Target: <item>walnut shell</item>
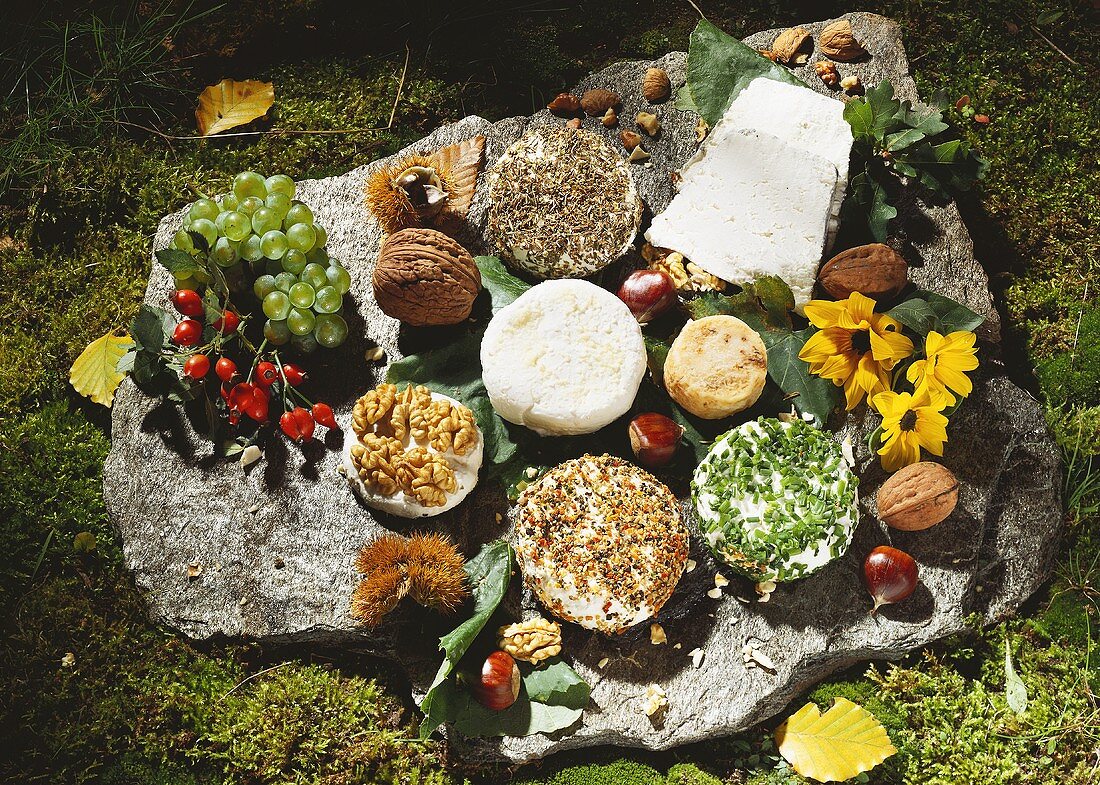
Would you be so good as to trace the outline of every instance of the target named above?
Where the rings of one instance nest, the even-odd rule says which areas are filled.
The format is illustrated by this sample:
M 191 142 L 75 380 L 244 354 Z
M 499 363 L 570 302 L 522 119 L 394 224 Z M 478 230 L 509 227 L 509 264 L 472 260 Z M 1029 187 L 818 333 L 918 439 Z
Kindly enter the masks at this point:
M 644 98 L 651 103 L 658 103 L 667 99 L 671 91 L 671 84 L 669 76 L 663 69 L 652 67 L 646 70 L 643 80 L 642 93 Z
M 806 62 L 808 58 L 808 50 L 812 41 L 812 34 L 804 28 L 790 28 L 780 33 L 775 40 L 770 50 L 780 62 L 787 64 L 797 64 Z
M 373 288 L 376 301 L 383 312 L 410 325 L 419 326 L 458 324 L 468 318 L 481 285 L 480 273 L 471 255 L 456 241 L 439 231 L 423 228 L 410 228 L 391 234 L 381 248 L 373 275 Z
M 854 291 L 876 300 L 887 299 L 897 296 L 906 285 L 908 265 L 904 258 L 892 248 L 884 244 L 874 243 L 849 249 L 838 254 L 823 265 L 817 276 L 822 288 L 835 299 L 845 299 Z
M 619 106 L 621 102 L 620 97 L 614 92 L 604 89 L 595 89 L 584 92 L 580 100 L 581 107 L 589 116 L 598 117 L 602 116 L 610 109 Z
M 819 46 L 823 54 L 835 60 L 847 62 L 864 56 L 868 53 L 854 36 L 850 22 L 844 18 L 826 26 L 819 35 Z
M 925 461 L 912 464 L 903 468 L 890 477 L 879 490 L 877 500 L 879 518 L 893 528 L 906 531 L 917 531 L 929 528 L 941 522 L 949 516 L 956 506 L 959 492 L 959 482 L 951 471 L 939 464 Z

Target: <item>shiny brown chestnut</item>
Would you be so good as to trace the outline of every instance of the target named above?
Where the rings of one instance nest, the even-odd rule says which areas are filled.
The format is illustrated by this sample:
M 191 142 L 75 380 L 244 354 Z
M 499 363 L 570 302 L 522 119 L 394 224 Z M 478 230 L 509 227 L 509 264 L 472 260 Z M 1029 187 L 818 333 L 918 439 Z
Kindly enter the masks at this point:
M 632 272 L 623 282 L 618 291 L 617 295 L 628 307 L 639 323 L 645 324 L 664 313 L 676 302 L 677 296 L 675 284 L 669 275 L 659 270 L 642 269 Z
M 475 679 L 472 685 L 472 691 L 475 698 L 482 706 L 494 711 L 503 711 L 515 703 L 520 692 L 521 676 L 518 666 L 512 656 L 500 649 L 491 653 L 483 663 L 479 677 Z
M 628 433 L 632 449 L 639 463 L 648 468 L 660 468 L 669 464 L 674 456 L 684 432 L 683 427 L 665 415 L 654 413 L 643 413 L 632 419 L 628 427 Z
M 866 588 L 875 602 L 870 614 L 874 613 L 883 605 L 897 603 L 907 599 L 915 590 L 918 580 L 918 569 L 915 560 L 905 552 L 889 546 L 878 546 L 869 553 L 864 562 L 864 577 Z

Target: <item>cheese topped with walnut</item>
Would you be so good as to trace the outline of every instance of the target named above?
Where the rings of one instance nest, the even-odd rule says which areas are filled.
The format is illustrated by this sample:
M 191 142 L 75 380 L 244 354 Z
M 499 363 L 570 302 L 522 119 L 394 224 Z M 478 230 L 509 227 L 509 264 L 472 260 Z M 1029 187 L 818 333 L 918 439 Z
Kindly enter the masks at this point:
M 672 595 L 687 563 L 689 536 L 674 495 L 665 485 L 647 472 L 618 457 L 588 455 L 561 463 L 523 490 L 514 509 L 515 528 L 512 536 L 517 560 L 525 580 L 552 615 L 604 633 L 619 633 L 656 615 Z
M 471 410 L 454 399 L 421 386 L 400 388 L 392 384 L 382 384 L 363 395 L 354 406 L 350 432 L 345 438 L 344 471 L 357 495 L 369 506 L 400 517 L 424 517 L 437 515 L 458 505 L 476 485 L 483 458 L 483 438 Z

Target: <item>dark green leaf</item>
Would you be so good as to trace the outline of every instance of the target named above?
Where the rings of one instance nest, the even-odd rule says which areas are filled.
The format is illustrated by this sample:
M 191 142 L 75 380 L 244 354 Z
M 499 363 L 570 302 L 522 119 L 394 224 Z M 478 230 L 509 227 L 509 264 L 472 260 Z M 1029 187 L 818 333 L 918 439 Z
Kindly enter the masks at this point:
M 884 146 L 886 150 L 893 152 L 906 148 L 919 141 L 925 138 L 925 134 L 921 130 L 914 128 L 906 128 L 905 130 L 887 134 L 884 141 Z
M 538 733 L 551 733 L 572 727 L 581 718 L 582 710 L 528 700 L 521 694 L 520 699 L 507 709 L 499 712 L 490 710 L 480 705 L 467 690 L 450 680 L 441 685 L 439 705 L 447 710 L 444 722 L 451 722 L 458 733 L 471 737 L 529 736 Z
M 481 274 L 483 287 L 489 294 L 491 302 L 491 310 L 494 315 L 504 307 L 512 302 L 530 288 L 529 284 L 510 273 L 498 257 L 492 256 L 480 256 L 474 258 Z
M 698 114 L 700 113 L 692 97 L 689 86 L 685 84 L 677 91 L 674 106 L 681 111 L 690 111 Z
M 143 304 L 140 308 L 131 325 L 130 334 L 139 348 L 143 348 L 159 352 L 166 342 L 168 333 L 171 328 L 172 321 L 167 312 L 154 306 Z
M 155 252 L 155 256 L 158 262 L 170 272 L 181 277 L 187 277 L 206 270 L 205 266 L 186 252 L 178 249 L 160 249 Z
M 927 293 L 928 304 L 935 313 L 937 322 L 937 331 L 944 335 L 956 331 L 973 331 L 984 322 L 984 318 L 965 306 L 947 297 L 934 293 Z
M 659 380 L 663 380 L 664 372 L 664 366 L 671 344 L 672 338 L 665 340 L 659 339 L 645 334 L 644 340 L 647 356 L 647 361 L 648 367 L 654 379 Z
M 925 298 L 916 296 L 903 302 L 886 312 L 889 316 L 919 335 L 924 335 L 936 325 L 937 316 Z
M 894 98 L 894 89 L 892 83 L 887 80 L 883 80 L 877 85 L 867 90 L 864 97 L 853 99 L 853 103 L 857 101 L 865 102 L 871 110 L 871 125 L 869 134 L 881 143 L 886 133 L 894 124 L 898 113 L 901 108 L 901 103 Z
M 578 709 L 582 709 L 587 705 L 590 694 L 590 686 L 565 662 L 559 659 L 532 672 L 523 677 L 528 697 L 533 701 Z
M 167 370 L 167 364 L 159 352 L 148 349 L 142 349 L 135 355 L 132 376 L 137 385 L 147 385 Z
M 758 332 L 770 330 L 790 331 L 792 327 L 790 313 L 794 308 L 794 299 L 789 286 L 776 276 L 762 276 L 754 282 L 743 284 L 741 292 L 731 295 L 724 295 L 717 292 L 707 292 L 687 303 L 688 314 L 694 319 L 720 314 L 736 316 Z
M 210 246 L 203 235 L 195 231 L 186 231 L 192 242 L 194 247 L 204 253 L 208 253 L 210 249 Z
M 853 136 L 856 140 L 863 138 L 873 138 L 874 114 L 869 104 L 864 101 L 856 99 L 846 103 L 842 114 L 852 129 Z
M 719 121 L 738 93 L 755 78 L 765 77 L 800 86 L 806 86 L 787 70 L 761 55 L 755 50 L 722 31 L 706 20 L 700 20 L 690 38 L 686 80 L 691 99 L 704 119 L 712 126 Z
M 810 373 L 809 364 L 800 359 L 798 355 L 805 343 L 815 330 L 809 328 L 793 332 L 767 331 L 761 334 L 768 351 L 768 375 L 784 393 L 795 396 L 790 400 L 799 412 L 812 415 L 820 426 L 824 426 L 840 400 L 839 394 L 840 390 L 832 381 Z
M 1036 25 L 1041 27 L 1050 25 L 1056 22 L 1062 18 L 1064 14 L 1064 10 L 1046 10 L 1038 14 L 1036 18 Z

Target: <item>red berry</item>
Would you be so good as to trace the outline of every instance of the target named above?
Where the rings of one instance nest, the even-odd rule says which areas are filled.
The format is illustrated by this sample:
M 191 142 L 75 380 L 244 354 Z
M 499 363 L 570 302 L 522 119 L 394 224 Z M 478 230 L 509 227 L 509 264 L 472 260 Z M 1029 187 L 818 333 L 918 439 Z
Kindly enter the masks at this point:
M 183 289 L 175 291 L 171 297 L 172 304 L 178 312 L 185 316 L 192 317 L 198 317 L 203 315 L 204 309 L 201 296 L 196 291 Z
M 173 330 L 172 339 L 175 344 L 182 346 L 191 346 L 196 344 L 200 340 L 203 328 L 201 323 L 192 319 L 185 319 L 177 324 Z
M 230 424 L 235 426 L 239 423 L 240 419 L 239 413 L 234 411 L 230 411 L 228 415 L 228 420 Z
M 291 439 L 299 443 L 307 441 L 312 438 L 315 427 L 315 423 L 310 411 L 302 407 L 296 407 L 295 409 L 285 412 L 280 418 L 280 426 L 283 432 Z
M 215 365 L 215 374 L 224 382 L 229 382 L 237 375 L 237 364 L 232 360 L 225 357 L 220 357 Z
M 193 379 L 199 380 L 205 377 L 209 371 L 211 365 L 208 357 L 203 354 L 191 355 L 184 363 L 183 368 L 184 375 Z
M 228 404 L 231 387 L 225 383 L 220 384 L 220 394 L 222 399 Z
M 269 386 L 280 379 L 279 370 L 274 364 L 268 361 L 263 361 L 257 364 L 255 371 L 255 378 L 260 385 Z
M 320 402 L 313 405 L 311 412 L 313 420 L 319 424 L 331 429 L 335 429 L 338 427 L 333 415 L 331 407 L 325 403 Z
M 221 317 L 215 320 L 212 324 L 213 328 L 220 333 L 229 334 L 236 332 L 240 324 L 240 319 L 234 312 L 226 310 Z
M 269 399 L 265 396 L 261 394 L 256 394 L 244 410 L 249 417 L 258 422 L 264 422 L 268 419 L 269 411 Z
M 229 408 L 238 412 L 244 411 L 252 403 L 255 398 L 256 389 L 251 383 L 243 382 L 235 385 L 229 393 L 228 402 Z
M 293 387 L 299 386 L 302 382 L 306 380 L 307 376 L 306 372 L 298 366 L 293 364 L 284 364 L 282 370 L 288 384 Z

